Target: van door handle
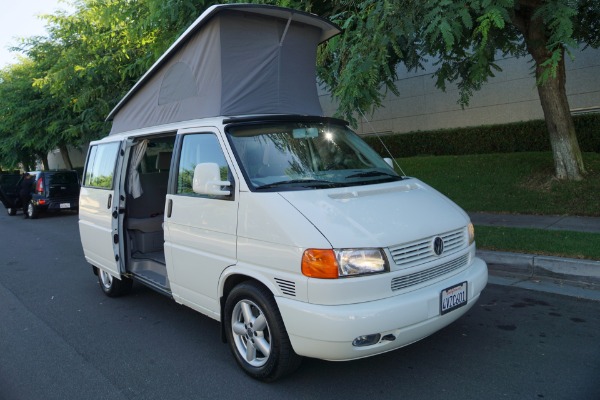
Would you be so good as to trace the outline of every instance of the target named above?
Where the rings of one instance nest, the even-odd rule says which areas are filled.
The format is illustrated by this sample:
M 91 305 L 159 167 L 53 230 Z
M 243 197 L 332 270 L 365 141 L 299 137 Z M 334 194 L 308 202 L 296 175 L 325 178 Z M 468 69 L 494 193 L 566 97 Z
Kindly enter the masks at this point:
M 109 194 L 108 199 L 107 205 L 107 209 L 110 209 L 111 208 L 112 200 L 112 194 Z
M 167 218 L 170 218 L 172 213 L 172 199 L 168 199 L 167 208 Z

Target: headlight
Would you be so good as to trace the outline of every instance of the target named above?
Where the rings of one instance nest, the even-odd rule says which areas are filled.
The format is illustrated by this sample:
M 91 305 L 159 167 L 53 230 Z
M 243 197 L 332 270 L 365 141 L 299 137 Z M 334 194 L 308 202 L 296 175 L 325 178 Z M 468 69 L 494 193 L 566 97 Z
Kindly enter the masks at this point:
M 474 226 L 472 223 L 469 223 L 467 227 L 468 232 L 468 236 L 469 244 L 470 245 L 475 241 L 475 237 Z
M 339 274 L 341 276 L 351 276 L 364 274 L 379 273 L 388 270 L 387 266 L 387 262 L 382 250 L 378 249 L 344 249 L 342 250 L 334 250 L 338 264 Z
M 308 249 L 303 253 L 302 264 L 302 272 L 305 276 L 324 279 L 334 279 L 340 277 L 346 277 L 367 274 L 379 273 L 389 271 L 389 265 L 382 249 Z

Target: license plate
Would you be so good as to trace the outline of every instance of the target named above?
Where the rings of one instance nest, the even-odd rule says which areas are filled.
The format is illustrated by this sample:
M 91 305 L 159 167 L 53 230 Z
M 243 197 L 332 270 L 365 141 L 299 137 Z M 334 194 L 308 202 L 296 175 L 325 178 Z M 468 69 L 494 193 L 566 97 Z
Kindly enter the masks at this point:
M 70 208 L 71 206 L 71 204 L 69 203 L 60 203 L 60 208 L 62 209 L 66 208 Z
M 443 315 L 467 304 L 467 283 L 466 281 L 456 285 L 448 288 L 441 291 L 440 300 L 440 311 L 441 315 Z

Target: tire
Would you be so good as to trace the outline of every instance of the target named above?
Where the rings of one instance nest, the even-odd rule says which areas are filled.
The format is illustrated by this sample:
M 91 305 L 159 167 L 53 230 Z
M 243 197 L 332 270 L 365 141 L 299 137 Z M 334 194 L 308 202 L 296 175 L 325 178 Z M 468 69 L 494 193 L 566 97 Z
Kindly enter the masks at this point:
M 39 211 L 31 201 L 28 205 L 27 210 L 28 211 L 26 211 L 29 218 L 33 219 L 37 219 L 39 216 Z
M 225 332 L 230 349 L 239 366 L 250 376 L 261 381 L 272 382 L 296 370 L 303 359 L 294 352 L 278 308 L 271 292 L 265 288 L 253 282 L 244 282 L 235 287 L 228 296 L 225 304 L 224 313 Z
M 9 216 L 15 216 L 17 213 L 17 209 L 12 207 L 8 207 L 10 208 L 7 208 L 7 212 Z
M 120 280 L 114 277 L 108 273 L 101 269 L 98 269 L 98 279 L 100 286 L 102 290 L 107 296 L 112 297 L 118 297 L 126 294 L 130 292 L 132 287 L 133 282 L 131 279 L 124 277 Z

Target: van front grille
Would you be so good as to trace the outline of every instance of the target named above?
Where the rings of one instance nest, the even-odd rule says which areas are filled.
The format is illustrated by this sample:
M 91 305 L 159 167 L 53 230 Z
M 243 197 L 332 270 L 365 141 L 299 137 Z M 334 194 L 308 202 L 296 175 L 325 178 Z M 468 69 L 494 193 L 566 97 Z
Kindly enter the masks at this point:
M 400 290 L 408 287 L 420 284 L 464 267 L 469 263 L 469 254 L 467 253 L 462 256 L 432 268 L 399 277 L 393 278 L 391 282 L 391 289 L 394 291 Z
M 439 257 L 434 253 L 433 246 L 434 239 L 438 236 L 444 241 L 444 255 L 449 254 L 466 247 L 467 239 L 465 228 L 439 235 L 433 236 L 409 243 L 394 247 L 390 247 L 390 251 L 395 264 L 400 267 L 408 267 L 417 265 L 431 261 Z

